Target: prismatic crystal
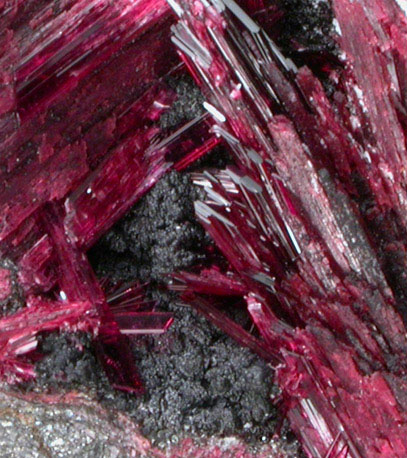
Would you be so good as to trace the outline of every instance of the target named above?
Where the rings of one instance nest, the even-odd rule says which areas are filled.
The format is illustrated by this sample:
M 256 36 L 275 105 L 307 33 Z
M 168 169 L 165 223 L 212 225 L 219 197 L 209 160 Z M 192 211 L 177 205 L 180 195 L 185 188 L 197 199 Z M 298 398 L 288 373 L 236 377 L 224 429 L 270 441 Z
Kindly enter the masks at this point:
M 406 159 L 405 126 L 406 17 L 392 1 L 333 0 L 342 68 L 325 68 L 332 87 L 329 96 L 310 69 L 285 58 L 266 32 L 237 4 L 231 1 L 193 2 L 173 0 L 172 5 L 180 20 L 173 28 L 173 39 L 207 98 L 206 107 L 214 118 L 213 132 L 223 139 L 235 156 L 235 166 L 195 174 L 194 181 L 206 191 L 206 200 L 195 203 L 196 215 L 229 262 L 229 268 L 224 271 L 214 267 L 199 274 L 181 273 L 174 276 L 172 288 L 184 291 L 184 298 L 242 343 L 256 350 L 275 365 L 283 408 L 309 457 L 341 457 L 406 456 L 406 348 L 405 309 Z M 216 307 L 213 295 L 242 295 L 261 337 L 256 339 L 224 316 Z
M 0 66 L 1 72 L 0 103 L 0 253 L 18 272 L 18 281 L 25 297 L 26 307 L 15 314 L 6 301 L 12 292 L 11 269 L 3 268 L 0 275 L 3 316 L 0 320 L 1 346 L 1 372 L 10 381 L 26 380 L 34 375 L 28 356 L 36 347 L 38 333 L 55 330 L 87 330 L 94 335 L 97 352 L 113 385 L 125 391 L 141 391 L 141 384 L 130 353 L 127 334 L 164 332 L 173 320 L 170 315 L 156 312 L 152 303 L 144 300 L 138 284 L 124 285 L 110 297 L 97 280 L 85 255 L 86 251 L 105 232 L 171 167 L 181 169 L 213 147 L 219 140 L 208 131 L 208 115 L 203 115 L 170 132 L 160 129 L 158 119 L 177 96 L 165 79 L 184 71 L 174 48 L 165 49 L 161 43 L 170 36 L 170 27 L 174 20 L 166 1 L 84 1 L 64 2 L 7 1 L 1 3 Z
M 406 326 L 407 144 L 407 19 L 394 0 L 332 0 L 336 29 L 337 52 L 335 64 L 328 58 L 317 77 L 311 66 L 299 65 L 285 56 L 267 31 L 276 10 L 273 2 L 221 0 L 75 0 L 57 3 L 26 0 L 0 3 L 0 255 L 8 260 L 0 270 L 0 375 L 12 382 L 35 377 L 30 361 L 39 333 L 60 330 L 81 330 L 92 333 L 97 352 L 114 387 L 138 393 L 142 388 L 130 351 L 128 335 L 164 332 L 173 321 L 170 314 L 155 311 L 138 284 L 112 285 L 95 277 L 85 252 L 143 195 L 170 169 L 182 170 L 221 142 L 232 153 L 235 163 L 222 170 L 194 171 L 193 180 L 207 197 L 195 204 L 196 216 L 226 259 L 222 265 L 210 265 L 199 271 L 173 273 L 169 286 L 227 333 L 266 359 L 275 369 L 281 407 L 309 457 L 407 457 L 407 337 Z M 177 97 L 166 78 L 189 73 L 203 91 L 205 113 L 170 131 L 161 129 L 158 119 Z M 218 307 L 224 297 L 241 298 L 257 330 L 245 330 Z M 13 295 L 13 268 L 26 303 L 16 311 L 7 299 Z

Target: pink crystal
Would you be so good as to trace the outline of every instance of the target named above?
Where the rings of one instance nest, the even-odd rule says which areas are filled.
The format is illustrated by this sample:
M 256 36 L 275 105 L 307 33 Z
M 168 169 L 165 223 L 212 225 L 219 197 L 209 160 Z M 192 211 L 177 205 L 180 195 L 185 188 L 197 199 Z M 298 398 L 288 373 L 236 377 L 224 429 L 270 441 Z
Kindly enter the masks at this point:
M 307 454 L 314 457 L 407 457 L 407 407 L 406 396 L 407 346 L 405 292 L 407 209 L 406 157 L 407 21 L 394 0 L 331 0 L 338 27 L 337 43 L 342 50 L 340 66 L 324 68 L 334 93 L 329 96 L 309 67 L 299 68 L 285 56 L 253 18 L 266 26 L 273 22 L 276 9 L 259 0 L 236 3 L 232 0 L 119 0 L 114 2 L 76 0 L 63 3 L 61 14 L 54 14 L 52 3 L 41 8 L 32 0 L 2 4 L 0 50 L 0 254 L 11 259 L 18 268 L 18 278 L 26 296 L 26 308 L 0 319 L 0 375 L 12 383 L 35 376 L 29 357 L 36 347 L 39 332 L 78 329 L 92 333 L 99 357 L 113 386 L 129 392 L 140 392 L 142 388 L 126 335 L 164 332 L 172 322 L 171 314 L 158 312 L 136 283 L 108 288 L 97 280 L 86 257 L 86 250 L 171 168 L 181 171 L 221 142 L 233 153 L 235 165 L 192 175 L 195 184 L 203 189 L 207 199 L 195 203 L 197 217 L 226 258 L 225 266 L 173 274 L 171 288 L 181 292 L 183 298 L 241 344 L 251 348 L 274 366 L 281 391 L 281 404 Z M 167 76 L 189 72 L 204 91 L 207 112 L 170 132 L 162 132 L 156 121 L 177 96 L 165 82 Z M 259 335 L 253 335 L 225 315 L 217 305 L 227 296 L 241 297 Z M 0 268 L 0 300 L 12 294 L 10 270 Z
M 12 315 L 0 319 L 0 375 L 10 383 L 29 379 L 35 375 L 33 368 L 28 361 L 20 358 L 35 349 L 37 345 L 36 337 L 40 332 L 51 331 L 62 329 L 79 330 L 91 332 L 98 327 L 98 318 L 95 308 L 88 302 L 50 301 L 37 297 L 27 299 L 27 307 Z
M 2 301 L 6 299 L 11 293 L 12 292 L 11 287 L 12 289 L 11 280 L 11 274 L 9 270 L 5 268 L 0 268 L 0 301 Z
M 155 311 L 153 304 L 147 307 L 138 287 L 132 287 L 128 297 L 116 292 L 116 299 L 112 301 L 99 284 L 86 257 L 86 251 L 172 166 L 182 169 L 215 146 L 219 140 L 209 133 L 207 116 L 199 117 L 171 132 L 162 132 L 157 123 L 160 116 L 176 98 L 175 92 L 165 81 L 167 76 L 183 73 L 175 47 L 168 48 L 162 45 L 170 37 L 170 27 L 175 18 L 164 0 L 121 0 L 113 3 L 103 0 L 65 2 L 57 14 L 52 3 L 39 6 L 34 1 L 7 3 L 1 18 L 2 26 L 0 64 L 0 253 L 18 266 L 18 279 L 27 297 L 27 304 L 38 299 L 42 305 L 38 310 L 32 308 L 32 325 L 21 331 L 21 337 L 2 333 L 7 354 L 0 359 L 1 373 L 7 377 L 10 359 L 15 365 L 23 353 L 28 355 L 35 347 L 35 336 L 44 330 L 81 329 L 81 323 L 75 311 L 75 303 L 88 304 L 96 318 L 89 327 L 84 315 L 83 327 L 94 335 L 97 352 L 113 385 L 126 391 L 141 392 L 141 382 L 134 365 L 127 334 L 164 332 L 172 322 L 171 315 Z M 11 293 L 7 271 L 0 271 L 0 295 L 5 298 Z M 55 297 L 66 314 L 64 321 L 52 320 Z M 17 377 L 18 370 L 12 370 L 16 380 L 34 375 L 27 358 L 23 377 Z M 26 315 L 15 315 L 16 324 Z
M 255 344 L 237 324 L 227 323 L 228 318 L 197 294 L 225 295 L 229 288 L 215 281 L 209 285 L 206 272 L 200 277 L 185 273 L 175 275 L 175 288 L 184 291 L 184 298 L 237 340 L 261 354 L 266 348 L 275 367 L 284 409 L 308 456 L 405 456 L 407 420 L 403 393 L 407 344 L 402 305 L 395 293 L 395 280 L 383 266 L 383 256 L 396 246 L 405 253 L 401 234 L 405 233 L 405 171 L 406 144 L 401 119 L 406 58 L 401 44 L 406 30 L 406 18 L 392 1 L 334 1 L 333 5 L 341 31 L 338 41 L 346 52 L 349 60 L 339 79 L 336 69 L 330 75 L 335 88 L 334 96 L 328 99 L 320 83 L 307 67 L 299 68 L 283 56 L 275 44 L 239 6 L 231 1 L 207 3 L 176 0 L 176 9 L 180 18 L 173 30 L 175 42 L 207 98 L 207 108 L 214 120 L 213 132 L 223 139 L 235 156 L 236 165 L 223 170 L 195 174 L 194 182 L 205 189 L 207 200 L 195 203 L 196 215 L 230 263 L 230 271 L 221 275 L 236 277 L 241 284 L 248 311 L 262 337 Z M 364 213 L 362 189 L 354 185 L 355 173 L 361 177 L 369 191 L 371 210 Z M 385 234 L 396 244 L 380 245 L 381 231 L 390 224 L 391 233 Z M 378 214 L 383 215 L 381 226 L 374 221 Z M 379 232 L 372 233 L 372 222 Z

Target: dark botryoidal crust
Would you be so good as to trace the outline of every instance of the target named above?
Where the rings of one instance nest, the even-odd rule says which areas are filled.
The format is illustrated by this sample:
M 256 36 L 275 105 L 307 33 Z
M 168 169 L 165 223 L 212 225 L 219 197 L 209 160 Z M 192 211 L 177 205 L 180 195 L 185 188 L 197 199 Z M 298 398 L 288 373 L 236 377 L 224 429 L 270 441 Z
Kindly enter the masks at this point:
M 295 62 L 298 67 L 305 65 L 309 67 L 318 77 L 323 85 L 328 96 L 333 93 L 333 89 L 332 82 L 323 69 L 328 61 L 333 65 L 338 65 L 338 49 L 336 41 L 332 38 L 334 16 L 329 0 L 279 0 L 279 5 L 284 14 L 279 24 L 277 34 L 274 30 L 269 30 L 270 35 L 274 38 L 285 55 L 289 57 Z
M 279 4 L 284 12 L 280 34 L 277 38 L 279 43 L 284 49 L 285 53 L 289 54 L 293 54 L 293 45 L 310 51 L 321 52 L 334 52 L 336 45 L 330 34 L 332 30 L 333 13 L 328 0 L 279 0 Z
M 204 262 L 206 249 L 212 243 L 194 218 L 193 201 L 199 198 L 198 190 L 192 186 L 189 174 L 173 172 L 163 178 L 89 253 L 93 265 L 99 276 L 117 280 L 137 279 L 142 282 L 151 281 L 150 294 L 159 301 L 161 309 L 174 311 L 175 321 L 168 334 L 157 338 L 142 338 L 135 342 L 134 353 L 148 393 L 140 398 L 125 395 L 112 389 L 93 353 L 90 339 L 83 334 L 74 336 L 50 334 L 41 341 L 40 349 L 47 356 L 35 365 L 38 376 L 36 387 L 44 389 L 90 389 L 104 403 L 127 412 L 141 424 L 143 433 L 155 443 L 165 446 L 183 437 L 220 434 L 242 435 L 251 443 L 268 441 L 275 430 L 276 411 L 269 401 L 272 393 L 271 372 L 265 363 L 246 349 L 240 347 L 192 310 L 177 304 L 177 298 L 155 285 L 169 273 Z M 179 98 L 172 108 L 173 114 L 161 123 L 181 122 L 197 115 L 196 107 L 190 100 L 191 93 L 200 100 L 200 95 L 189 80 L 177 80 L 180 87 Z M 227 153 L 220 147 L 192 167 L 219 167 L 230 161 Z
M 194 83 L 191 77 L 182 75 L 182 77 L 169 77 L 168 82 L 169 86 L 174 89 L 177 95 L 177 98 L 172 105 L 171 108 L 162 115 L 159 122 L 162 129 L 168 130 L 179 126 L 182 122 L 189 121 L 198 116 L 202 115 L 204 112 L 203 104 L 204 100 L 202 93 Z
M 240 435 L 253 444 L 269 440 L 275 429 L 276 412 L 269 401 L 272 394 L 271 372 L 262 361 L 247 350 L 241 348 L 191 311 L 169 306 L 175 311 L 176 323 L 168 335 L 158 338 L 139 339 L 135 345 L 134 352 L 147 391 L 146 395 L 138 398 L 114 391 L 110 386 L 92 352 L 90 344 L 85 336 L 48 336 L 42 343 L 42 349 L 50 353 L 37 365 L 38 383 L 47 388 L 86 389 L 98 397 L 103 404 L 125 412 L 141 426 L 142 433 L 156 444 L 164 447 L 185 437 L 193 437 L 219 435 Z M 78 349 L 78 344 L 84 345 L 83 351 Z
M 201 227 L 194 218 L 192 201 L 198 197 L 197 191 L 193 187 L 188 175 L 172 172 L 160 181 L 153 190 L 149 193 L 117 224 L 102 239 L 90 252 L 90 258 L 99 276 L 106 277 L 116 280 L 126 280 L 137 279 L 143 282 L 162 279 L 166 274 L 201 263 L 204 258 L 204 246 L 208 244 L 209 240 Z

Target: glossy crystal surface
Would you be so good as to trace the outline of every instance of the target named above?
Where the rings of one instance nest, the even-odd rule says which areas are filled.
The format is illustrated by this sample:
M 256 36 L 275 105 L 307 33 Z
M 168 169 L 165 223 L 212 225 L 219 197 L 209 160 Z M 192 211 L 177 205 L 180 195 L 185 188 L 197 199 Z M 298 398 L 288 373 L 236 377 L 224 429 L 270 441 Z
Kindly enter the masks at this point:
M 230 150 L 235 162 L 224 169 L 194 172 L 192 179 L 206 197 L 195 204 L 196 216 L 226 259 L 224 263 L 173 275 L 170 287 L 223 330 L 267 360 L 274 366 L 281 393 L 280 404 L 309 457 L 407 457 L 407 307 L 406 246 L 407 224 L 407 19 L 394 0 L 333 0 L 338 54 L 324 64 L 322 82 L 310 66 L 299 66 L 285 56 L 261 24 L 273 23 L 266 1 L 202 0 L 70 0 L 62 2 L 23 0 L 0 2 L 0 254 L 18 268 L 18 279 L 25 296 L 25 307 L 0 317 L 0 375 L 11 383 L 35 377 L 30 359 L 34 354 L 40 332 L 83 330 L 93 335 L 96 350 L 113 386 L 128 392 L 141 392 L 142 385 L 133 361 L 128 336 L 143 333 L 160 334 L 173 322 L 170 314 L 156 311 L 137 283 L 108 287 L 96 278 L 85 252 L 170 169 L 183 170 L 220 143 Z M 166 78 L 190 72 L 204 94 L 206 113 L 169 132 L 161 130 L 159 119 L 177 97 Z M 231 297 L 241 298 L 257 330 L 243 329 L 217 306 Z M 11 270 L 0 268 L 0 302 L 12 295 Z
M 216 276 L 179 274 L 174 277 L 173 288 L 184 291 L 184 298 L 240 342 L 264 355 L 265 348 L 281 389 L 281 403 L 307 454 L 313 457 L 401 457 L 407 454 L 405 387 L 407 341 L 405 323 L 404 273 L 394 276 L 396 268 L 405 269 L 406 198 L 405 77 L 406 53 L 403 45 L 407 29 L 405 16 L 393 1 L 336 0 L 332 1 L 338 27 L 337 42 L 341 49 L 340 65 L 325 67 L 333 91 L 328 96 L 319 80 L 306 65 L 300 68 L 281 53 L 276 44 L 242 8 L 232 1 L 193 2 L 173 0 L 180 20 L 173 27 L 173 40 L 191 68 L 207 99 L 206 106 L 215 123 L 212 131 L 228 145 L 235 158 L 235 164 L 224 169 L 195 174 L 193 181 L 206 192 L 206 199 L 195 204 L 197 217 L 229 262 L 229 270 Z M 247 309 L 260 334 L 258 338 L 250 335 L 215 307 L 217 299 L 200 298 L 201 293 L 216 295 L 236 294 L 244 297 Z M 240 288 L 231 288 L 229 277 L 235 278 Z
M 160 129 L 159 118 L 175 101 L 176 93 L 166 82 L 168 77 L 186 73 L 174 47 L 162 46 L 170 37 L 170 26 L 176 20 L 165 0 L 122 0 L 115 2 L 105 0 L 53 2 L 27 0 L 0 3 L 0 254 L 14 263 L 18 270 L 18 279 L 26 297 L 26 308 L 15 315 L 4 318 L 17 326 L 1 332 L 5 350 L 0 358 L 1 373 L 10 381 L 26 379 L 35 376 L 27 358 L 36 346 L 36 335 L 45 331 L 85 329 L 93 334 L 97 352 L 113 385 L 126 391 L 141 391 L 141 382 L 135 368 L 127 334 L 164 333 L 172 321 L 171 314 L 156 313 L 154 303 L 147 306 L 140 287 L 134 284 L 125 294 L 114 291 L 114 301 L 99 284 L 86 257 L 86 252 L 114 223 L 172 167 L 181 169 L 216 145 L 218 141 L 208 130 L 208 116 L 199 117 L 170 131 Z M 3 268 L 0 272 L 0 296 L 3 301 L 11 294 L 10 272 Z M 31 312 L 28 326 L 19 326 Z M 55 310 L 60 310 L 60 320 L 54 319 Z M 27 354 L 24 366 L 17 361 Z M 88 313 L 93 315 L 93 321 L 86 318 Z M 78 315 L 79 304 L 84 316 Z

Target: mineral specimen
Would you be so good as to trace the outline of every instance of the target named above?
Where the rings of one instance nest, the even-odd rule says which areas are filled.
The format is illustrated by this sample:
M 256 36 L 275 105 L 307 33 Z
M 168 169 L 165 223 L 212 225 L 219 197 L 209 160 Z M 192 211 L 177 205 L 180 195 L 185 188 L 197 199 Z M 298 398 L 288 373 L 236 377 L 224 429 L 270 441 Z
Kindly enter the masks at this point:
M 259 354 L 274 367 L 281 392 L 281 407 L 309 457 L 407 457 L 407 391 L 406 272 L 407 196 L 406 148 L 407 106 L 407 18 L 394 0 L 332 0 L 336 31 L 336 48 L 330 56 L 319 56 L 317 68 L 304 49 L 298 62 L 282 53 L 271 30 L 279 9 L 273 2 L 221 0 L 70 0 L 63 2 L 7 0 L 0 3 L 0 252 L 3 259 L 0 270 L 0 375 L 11 383 L 35 377 L 29 357 L 36 358 L 37 335 L 46 331 L 88 331 L 112 385 L 124 391 L 141 392 L 142 385 L 132 359 L 128 335 L 165 332 L 173 319 L 170 314 L 156 311 L 137 283 L 112 286 L 96 278 L 85 252 L 170 169 L 182 171 L 221 142 L 231 152 L 235 163 L 223 169 L 194 172 L 193 181 L 207 197 L 195 203 L 196 216 L 225 258 L 198 271 L 173 273 L 170 287 L 232 337 Z M 180 124 L 162 121 L 178 95 L 169 78 L 190 73 L 203 92 L 203 110 Z M 231 296 L 247 309 L 256 329 L 244 329 L 217 306 Z
M 329 98 L 319 81 L 306 66 L 298 68 L 292 60 L 285 58 L 264 30 L 234 1 L 191 2 L 174 0 L 171 4 L 180 19 L 173 29 L 173 38 L 206 97 L 206 109 L 212 114 L 215 124 L 212 130 L 227 143 L 234 154 L 236 166 L 195 174 L 195 183 L 205 189 L 207 200 L 196 203 L 196 214 L 229 262 L 229 272 L 197 276 L 179 274 L 173 278 L 175 289 L 185 289 L 184 299 L 197 307 L 239 341 L 264 355 L 265 347 L 276 370 L 284 410 L 309 456 L 405 456 L 407 452 L 405 404 L 406 337 L 403 288 L 404 274 L 394 276 L 395 270 L 403 271 L 405 263 L 406 203 L 404 95 L 406 17 L 392 1 L 333 1 L 343 68 L 326 68 L 326 74 L 334 88 Z M 244 295 L 248 311 L 262 336 L 258 340 L 230 322 L 205 299 L 196 294 Z M 247 288 L 243 294 L 229 283 L 233 283 Z
M 0 253 L 17 267 L 19 282 L 26 296 L 26 309 L 2 320 L 0 326 L 4 349 L 1 360 L 2 370 L 9 380 L 24 380 L 34 375 L 27 359 L 22 366 L 16 359 L 36 348 L 36 334 L 47 330 L 86 329 L 94 335 L 99 355 L 114 386 L 127 391 L 141 391 L 141 386 L 124 334 L 165 332 L 172 318 L 145 306 L 145 301 L 137 302 L 133 287 L 122 292 L 116 304 L 109 303 L 85 256 L 86 250 L 109 228 L 172 166 L 181 169 L 220 142 L 208 132 L 206 114 L 200 115 L 176 129 L 166 131 L 159 126 L 159 118 L 177 96 L 165 78 L 181 71 L 175 48 L 166 49 L 161 42 L 169 37 L 169 27 L 174 20 L 165 1 L 122 1 L 113 3 L 99 0 L 69 2 L 59 5 L 49 2 L 6 2 L 1 5 L 1 27 L 0 152 Z M 1 300 L 5 301 L 11 292 L 11 271 L 3 268 L 1 278 Z

